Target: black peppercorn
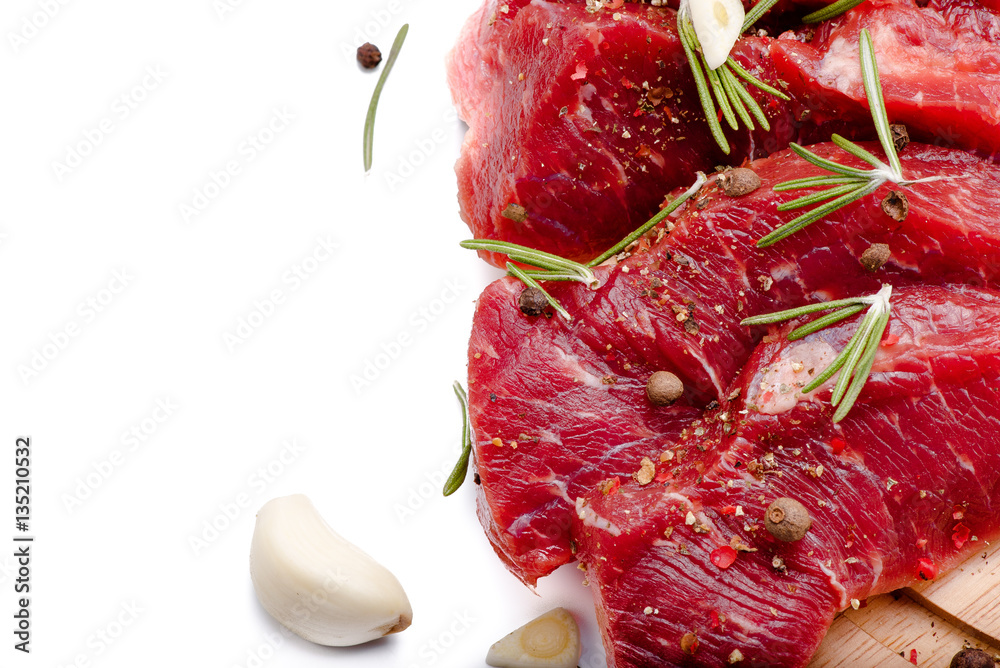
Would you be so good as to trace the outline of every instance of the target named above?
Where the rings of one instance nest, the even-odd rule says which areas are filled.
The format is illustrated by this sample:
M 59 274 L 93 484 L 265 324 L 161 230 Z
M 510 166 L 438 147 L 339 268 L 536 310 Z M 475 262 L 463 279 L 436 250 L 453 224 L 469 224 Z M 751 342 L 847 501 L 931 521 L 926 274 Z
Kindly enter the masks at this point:
M 802 539 L 811 526 L 812 521 L 807 509 L 799 501 L 786 497 L 779 497 L 766 510 L 764 520 L 766 528 L 771 535 L 782 542 L 792 542 Z
M 518 302 L 519 308 L 524 315 L 533 316 L 541 315 L 548 305 L 548 301 L 544 293 L 536 287 L 527 287 L 521 292 Z
M 363 68 L 368 69 L 374 68 L 380 63 L 382 58 L 380 50 L 373 44 L 367 42 L 357 48 L 357 59 Z

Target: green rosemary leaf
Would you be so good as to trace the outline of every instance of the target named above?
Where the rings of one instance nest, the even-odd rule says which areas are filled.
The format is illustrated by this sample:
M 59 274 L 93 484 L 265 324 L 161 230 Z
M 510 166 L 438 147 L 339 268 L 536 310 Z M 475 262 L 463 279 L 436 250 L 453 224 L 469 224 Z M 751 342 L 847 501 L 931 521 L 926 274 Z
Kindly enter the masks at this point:
M 798 155 L 809 162 L 828 171 L 846 176 L 853 176 L 868 179 L 871 175 L 871 171 L 842 165 L 831 160 L 821 157 L 796 143 L 793 142 L 789 144 L 789 148 Z
M 902 186 L 917 182 L 903 180 L 900 162 L 891 139 L 891 133 L 879 79 L 878 69 L 870 34 L 863 28 L 860 35 L 859 53 L 863 81 L 873 120 L 889 165 L 885 164 L 870 152 L 836 133 L 830 138 L 837 146 L 874 167 L 871 171 L 849 167 L 819 156 L 795 143 L 789 145 L 790 149 L 805 160 L 840 177 L 818 176 L 792 180 L 774 186 L 776 192 L 808 187 L 831 186 L 819 193 L 802 197 L 779 205 L 778 210 L 783 211 L 809 205 L 836 196 L 833 200 L 817 207 L 773 231 L 758 241 L 757 246 L 761 248 L 774 244 L 843 206 L 875 192 L 884 182 L 891 181 Z
M 575 274 L 578 281 L 596 287 L 598 282 L 590 267 L 546 252 L 507 242 L 483 239 L 465 240 L 459 244 L 464 248 L 504 254 L 514 261 L 555 272 L 561 275 Z
M 890 168 L 873 154 L 851 141 L 834 132 L 831 136 L 831 141 L 844 150 L 858 158 L 868 163 L 877 169 L 888 171 Z
M 512 260 L 540 268 L 541 270 L 522 270 L 508 262 L 508 272 L 522 280 L 525 284 L 542 290 L 553 307 L 568 319 L 573 319 L 536 281 L 576 281 L 586 283 L 594 289 L 599 283 L 591 269 L 622 251 L 648 231 L 661 222 L 692 196 L 697 193 L 707 180 L 704 173 L 698 171 L 696 180 L 689 188 L 641 226 L 615 245 L 585 265 L 541 251 L 512 243 L 485 239 L 466 240 L 460 243 L 461 247 L 472 250 L 483 250 L 507 255 Z
M 773 231 L 756 242 L 758 248 L 764 248 L 772 245 L 788 237 L 843 206 L 872 193 L 885 182 L 879 179 L 871 181 L 866 185 L 860 185 L 854 190 L 840 197 L 807 212 Z
M 866 347 L 869 335 L 864 332 L 873 319 L 877 320 L 882 313 L 889 313 L 890 309 L 888 300 L 891 295 L 892 287 L 884 284 L 882 289 L 873 296 L 858 299 L 858 303 L 869 304 L 869 309 L 854 336 L 831 364 L 801 390 L 803 394 L 808 393 L 819 387 L 832 377 L 836 372 L 842 369 L 841 376 L 837 381 L 845 381 L 851 377 L 853 372 L 857 367 L 857 349 Z M 835 387 L 832 404 L 836 406 L 839 398 Z M 877 338 L 881 338 L 882 329 L 878 329 L 878 322 L 875 327 L 880 332 Z
M 755 117 L 761 111 L 753 98 L 746 92 L 725 63 L 718 70 L 719 79 L 736 113 L 750 131 L 754 131 L 755 125 L 747 109 L 747 102 L 751 105 Z M 757 121 L 763 120 L 766 125 L 766 118 L 761 114 Z M 770 129 L 765 125 L 764 130 Z
M 801 389 L 801 394 L 807 394 L 813 391 L 822 385 L 842 368 L 852 349 L 850 342 L 841 353 L 837 355 L 833 362 L 809 383 Z
M 879 319 L 880 314 L 870 309 L 865 315 L 849 344 L 851 351 L 846 360 L 843 368 L 833 390 L 831 398 L 831 404 L 836 407 L 840 402 L 854 374 L 854 371 L 867 348 L 867 343 L 873 329 Z
M 859 183 L 866 182 L 856 177 L 824 175 L 792 180 L 775 185 L 772 189 L 776 192 L 830 185 L 850 183 Z
M 860 303 L 842 308 L 834 312 L 821 317 L 805 325 L 799 327 L 791 331 L 787 336 L 787 340 L 792 341 L 798 340 L 810 334 L 825 328 L 858 313 L 866 308 L 866 304 Z
M 722 151 L 728 155 L 731 150 L 716 111 L 716 103 L 731 130 L 738 130 L 740 120 L 752 131 L 756 127 L 751 117 L 767 131 L 771 128 L 763 111 L 739 80 L 737 76 L 762 90 L 783 100 L 790 100 L 788 96 L 771 86 L 759 80 L 730 56 L 716 69 L 710 69 L 704 61 L 699 40 L 690 19 L 690 7 L 683 3 L 677 14 L 677 27 L 678 35 L 691 69 L 705 117 L 713 137 Z M 777 0 L 762 0 L 745 15 L 742 31 L 746 31 L 752 24 L 774 5 Z
M 453 389 L 460 402 L 462 415 L 462 450 L 459 458 L 443 487 L 443 494 L 446 498 L 459 489 L 466 480 L 472 448 L 471 428 L 469 421 L 469 412 L 468 399 L 465 391 L 459 381 L 454 381 Z
M 902 179 L 902 168 L 892 140 L 890 126 L 879 78 L 878 67 L 870 34 L 865 27 L 861 30 L 859 48 L 862 76 L 863 82 L 871 113 L 880 142 L 884 150 L 897 181 Z
M 690 66 L 700 101 L 712 135 L 723 152 L 728 155 L 731 149 L 716 116 L 716 110 L 710 94 L 704 72 L 694 51 L 693 34 L 693 28 L 683 12 L 677 12 L 677 28 L 680 41 Z
M 838 408 L 834 415 L 834 422 L 840 421 L 847 414 L 869 377 L 875 355 L 891 314 L 890 298 L 892 293 L 892 285 L 885 284 L 879 292 L 873 295 L 818 303 L 774 313 L 755 316 L 744 320 L 741 324 L 766 324 L 779 322 L 822 310 L 838 309 L 792 331 L 786 336 L 789 341 L 797 340 L 843 320 L 858 313 L 867 306 L 867 310 L 856 331 L 844 348 L 829 365 L 800 390 L 802 394 L 807 394 L 819 388 L 839 371 L 839 376 L 832 392 L 831 405 Z
M 790 97 L 784 93 L 760 80 L 753 75 L 734 59 L 730 56 L 726 62 L 736 75 L 745 80 L 752 85 L 782 100 L 789 101 Z
M 845 396 L 833 416 L 833 422 L 837 423 L 844 419 L 856 401 L 871 372 L 872 365 L 890 316 L 888 308 L 880 317 L 875 325 L 868 341 L 865 352 L 855 371 L 854 378 Z
M 796 199 L 784 202 L 777 207 L 777 211 L 783 211 L 792 210 L 808 206 L 840 196 L 846 193 L 852 192 L 859 186 L 865 185 L 868 181 L 862 181 L 854 180 L 843 185 L 830 187 L 821 191 L 800 197 Z
M 540 281 L 551 281 L 566 282 L 573 281 L 580 282 L 580 278 L 578 274 L 569 272 L 545 271 L 524 270 L 525 274 L 534 279 Z
M 816 23 L 834 18 L 861 4 L 865 0 L 839 0 L 824 8 L 811 13 L 802 18 L 803 23 Z
M 738 130 L 738 123 L 728 96 L 728 91 L 722 83 L 718 71 L 709 69 L 706 64 L 704 68 L 706 73 L 708 81 L 715 95 L 719 107 L 722 111 L 723 117 L 731 129 Z
M 526 286 L 536 288 L 541 291 L 550 305 L 562 316 L 568 321 L 573 321 L 572 317 L 561 305 L 558 301 L 554 298 L 537 282 L 530 276 L 511 262 L 507 262 L 506 267 L 508 274 L 522 281 Z
M 771 126 L 763 110 L 757 102 L 740 81 L 734 74 L 730 62 L 736 63 L 730 59 L 724 66 L 726 71 L 726 76 L 731 79 L 731 84 L 733 89 L 746 106 L 750 112 L 764 130 L 769 131 Z M 752 130 L 752 125 L 748 125 Z
M 747 326 L 770 324 L 786 321 L 816 312 L 851 306 L 861 303 L 866 304 L 865 298 L 849 298 L 825 302 L 821 302 L 782 311 L 754 316 L 745 319 L 739 324 Z
M 777 0 L 761 0 L 748 12 L 745 15 L 742 30 L 741 32 L 745 32 L 749 28 L 770 9 L 779 1 Z
M 646 222 L 614 246 L 589 262 L 587 266 L 594 267 L 605 261 L 609 258 L 621 252 L 648 231 L 661 222 L 678 208 L 693 195 L 698 192 L 707 179 L 704 173 L 697 171 L 697 177 L 694 184 Z
M 376 112 L 380 96 L 388 76 L 391 71 L 408 32 L 408 24 L 404 24 L 400 29 L 394 41 L 375 88 L 368 108 L 363 133 L 363 150 L 364 166 L 366 173 L 371 169 L 372 161 L 374 127 Z

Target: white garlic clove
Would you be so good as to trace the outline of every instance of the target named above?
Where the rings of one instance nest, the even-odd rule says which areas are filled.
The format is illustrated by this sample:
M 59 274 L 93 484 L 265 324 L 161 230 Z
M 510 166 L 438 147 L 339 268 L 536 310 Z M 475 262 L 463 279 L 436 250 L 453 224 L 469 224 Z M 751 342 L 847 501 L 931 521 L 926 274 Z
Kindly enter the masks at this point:
M 486 664 L 499 668 L 576 668 L 581 652 L 578 626 L 572 615 L 563 608 L 556 608 L 540 616 L 511 633 L 491 646 L 486 658 Z
M 690 10 L 691 19 L 707 66 L 713 70 L 721 66 L 727 59 L 742 31 L 742 25 L 746 15 L 741 0 L 685 0 Z
M 271 500 L 259 510 L 251 547 L 250 562 L 251 576 L 259 602 L 280 623 L 307 640 L 326 646 L 346 646 L 359 644 L 406 629 L 411 623 L 412 611 L 408 598 L 395 576 L 365 553 L 332 530 L 305 495 L 292 495 Z

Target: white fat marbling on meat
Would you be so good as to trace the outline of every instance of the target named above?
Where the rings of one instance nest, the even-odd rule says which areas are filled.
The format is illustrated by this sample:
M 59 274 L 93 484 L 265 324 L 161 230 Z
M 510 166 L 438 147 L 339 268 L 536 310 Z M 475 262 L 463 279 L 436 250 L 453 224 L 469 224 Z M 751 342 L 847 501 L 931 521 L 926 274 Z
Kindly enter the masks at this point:
M 849 95 L 861 88 L 862 84 L 859 57 L 859 44 L 855 41 L 850 41 L 842 37 L 837 37 L 831 43 L 826 54 L 820 62 L 818 70 L 819 78 L 829 85 L 833 85 L 841 93 Z M 892 28 L 882 29 L 878 27 L 869 27 L 875 54 L 906 54 L 909 50 L 905 44 L 901 44 L 898 36 Z M 909 74 L 911 63 L 909 58 L 904 56 L 895 58 L 880 57 L 878 64 L 881 76 L 885 76 L 892 73 Z M 921 94 L 915 101 L 919 108 L 922 98 Z
M 876 590 L 882 573 L 884 569 L 884 563 L 880 555 L 876 553 L 869 555 L 869 562 L 872 569 L 872 578 L 871 589 Z
M 597 514 L 595 510 L 587 504 L 587 501 L 581 497 L 577 497 L 575 504 L 576 512 L 578 517 L 586 526 L 604 530 L 612 535 L 617 536 L 621 534 L 621 529 L 609 520 Z
M 835 572 L 823 562 L 819 562 L 819 566 L 821 570 L 829 579 L 829 583 L 832 589 L 839 594 L 839 609 L 844 609 L 849 605 L 849 600 L 846 589 L 839 581 Z
M 791 280 L 802 286 L 801 278 L 799 276 L 799 268 L 797 262 L 787 260 L 779 264 L 777 263 L 771 268 L 770 275 L 773 283 L 779 283 L 786 280 Z
M 699 362 L 702 368 L 709 377 L 716 392 L 721 395 L 725 392 L 726 384 L 716 371 L 716 367 L 711 362 L 702 348 L 696 345 L 687 345 L 687 351 L 692 357 Z
M 602 378 L 584 369 L 576 356 L 568 353 L 560 348 L 556 347 L 559 355 L 563 373 L 575 381 L 586 385 L 593 388 L 605 389 L 609 386 L 604 384 Z
M 587 83 L 579 87 L 578 94 L 578 100 L 575 108 L 573 111 L 574 118 L 583 119 L 585 127 L 593 127 L 595 123 L 592 110 L 587 103 L 598 93 L 596 88 L 593 84 Z
M 842 37 L 836 37 L 831 43 L 826 54 L 821 61 L 818 70 L 821 79 L 825 79 L 843 94 L 850 94 L 860 78 L 860 68 L 858 58 L 858 50 L 856 45 Z
M 650 154 L 647 158 L 660 169 L 664 169 L 666 164 L 666 159 L 662 153 L 654 150 L 651 150 Z
M 764 368 L 757 378 L 760 380 L 750 387 L 750 401 L 756 405 L 761 413 L 771 415 L 782 414 L 792 409 L 800 401 L 812 401 L 819 389 L 804 395 L 800 390 L 832 362 L 837 354 L 829 344 L 819 339 L 813 339 L 792 345 L 782 351 L 778 360 Z

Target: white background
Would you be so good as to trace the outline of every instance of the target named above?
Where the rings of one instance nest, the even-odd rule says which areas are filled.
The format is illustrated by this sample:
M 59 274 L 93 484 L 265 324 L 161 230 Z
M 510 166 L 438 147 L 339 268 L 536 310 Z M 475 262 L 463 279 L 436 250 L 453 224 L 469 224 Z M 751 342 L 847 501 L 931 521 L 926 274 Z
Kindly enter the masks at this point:
M 579 571 L 567 567 L 532 594 L 503 569 L 476 522 L 471 481 L 449 500 L 438 491 L 459 449 L 459 410 L 450 383 L 465 376 L 466 346 L 475 297 L 499 273 L 456 245 L 469 234 L 458 216 L 453 168 L 464 128 L 452 115 L 443 59 L 478 0 L 283 1 L 6 0 L 0 13 L 0 115 L 0 511 L 0 614 L 1 666 L 479 666 L 491 642 L 548 608 L 565 604 L 585 630 L 584 668 L 604 665 L 589 596 Z M 299 492 L 309 495 L 331 525 L 389 567 L 405 586 L 415 611 L 413 627 L 399 635 L 358 649 L 330 649 L 275 634 L 280 628 L 257 604 L 247 570 L 255 511 L 270 498 Z M 32 437 L 32 654 L 13 650 L 13 447 L 19 434 Z M 362 173 L 362 122 L 378 74 L 360 71 L 353 54 L 364 32 L 387 53 L 397 29 L 407 21 L 411 31 L 378 107 L 373 171 Z M 369 386 L 351 384 L 370 361 Z M 289 440 L 301 451 L 277 461 Z M 283 303 L 257 305 L 278 290 Z M 339 246 L 330 258 L 317 241 Z M 240 172 L 218 177 L 232 160 Z M 312 271 L 297 284 L 293 271 Z

